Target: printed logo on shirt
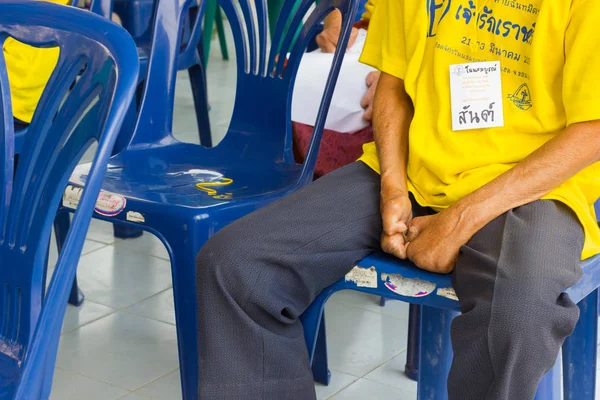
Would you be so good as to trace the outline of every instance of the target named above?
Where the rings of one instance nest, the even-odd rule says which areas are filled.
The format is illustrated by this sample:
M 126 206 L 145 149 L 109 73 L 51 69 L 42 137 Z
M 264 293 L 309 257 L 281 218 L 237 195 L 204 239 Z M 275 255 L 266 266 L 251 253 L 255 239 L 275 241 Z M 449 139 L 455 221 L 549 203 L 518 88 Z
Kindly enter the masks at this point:
M 441 22 L 451 9 L 452 0 L 427 0 L 427 13 L 428 17 L 429 25 L 427 33 L 427 37 L 435 37 L 437 33 L 437 28 Z
M 531 95 L 528 85 L 524 82 L 514 93 L 507 95 L 508 99 L 520 109 L 524 111 L 529 110 L 533 106 L 532 102 Z

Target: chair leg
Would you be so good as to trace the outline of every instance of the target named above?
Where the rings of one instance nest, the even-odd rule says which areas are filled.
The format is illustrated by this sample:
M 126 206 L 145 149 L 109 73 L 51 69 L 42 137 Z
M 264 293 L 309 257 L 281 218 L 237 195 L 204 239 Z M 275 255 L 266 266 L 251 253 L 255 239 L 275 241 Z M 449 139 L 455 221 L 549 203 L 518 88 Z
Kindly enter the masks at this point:
M 217 0 L 208 0 L 205 6 L 205 10 L 202 40 L 203 44 L 204 55 L 204 59 L 207 65 L 209 58 L 211 44 L 214 24 L 218 6 Z
M 195 65 L 188 69 L 188 70 L 194 101 L 195 108 L 200 139 L 200 144 L 206 147 L 212 147 L 212 139 L 209 112 L 208 113 L 209 107 L 208 102 L 205 69 L 203 65 Z
M 222 56 L 224 60 L 229 60 L 229 57 L 226 37 L 225 34 L 223 19 L 221 8 L 217 6 L 216 15 L 216 24 L 219 40 Z
M 308 353 L 315 381 L 328 385 L 330 380 L 330 373 L 328 369 L 326 338 L 326 333 L 324 319 L 324 306 L 329 296 L 323 293 L 321 293 L 301 316 Z
M 143 235 L 143 230 L 123 224 L 119 223 L 113 223 L 113 227 L 114 237 L 122 239 L 132 239 L 137 238 Z
M 325 317 L 323 314 L 318 333 L 312 365 L 312 370 L 315 382 L 318 382 L 324 385 L 329 385 L 331 377 L 331 374 L 328 367 L 328 357 L 326 339 L 326 334 Z
M 418 399 L 439 400 L 448 400 L 447 385 L 447 381 L 452 359 L 452 350 L 450 336 L 450 330 L 452 319 L 459 313 L 454 311 L 434 308 L 426 306 L 422 306 L 421 314 L 420 335 L 420 344 L 421 342 L 418 388 Z
M 196 274 L 195 259 L 200 247 L 194 245 L 190 232 L 163 229 L 162 232 L 169 232 L 170 236 L 165 238 L 169 244 L 172 268 L 173 289 L 179 359 L 182 394 L 183 400 L 198 400 L 198 362 L 199 358 L 197 345 L 198 333 L 196 295 Z
M 386 304 L 388 300 L 387 298 L 382 296 L 381 298 L 380 296 L 380 307 L 384 307 Z
M 419 368 L 419 349 L 420 345 L 419 341 L 420 337 L 420 326 L 421 306 L 416 304 L 409 304 L 409 321 L 408 332 L 407 355 L 407 359 L 405 367 L 405 373 L 410 380 L 417 381 Z
M 534 400 L 560 400 L 562 399 L 560 383 L 561 377 L 561 358 L 560 353 L 555 365 L 542 379 L 539 386 Z
M 598 289 L 596 289 L 578 304 L 580 311 L 580 318 L 572 335 L 566 339 L 562 349 L 563 363 L 563 373 L 564 395 L 564 400 L 579 400 L 594 399 L 596 383 L 597 347 L 598 327 Z
M 56 237 L 58 251 L 59 255 L 61 252 L 69 230 L 70 224 L 70 217 L 69 213 L 60 213 L 55 216 L 54 226 Z M 70 304 L 79 307 L 83 302 L 85 297 L 83 293 L 79 288 L 77 282 L 77 278 L 75 277 L 72 287 L 68 302 Z

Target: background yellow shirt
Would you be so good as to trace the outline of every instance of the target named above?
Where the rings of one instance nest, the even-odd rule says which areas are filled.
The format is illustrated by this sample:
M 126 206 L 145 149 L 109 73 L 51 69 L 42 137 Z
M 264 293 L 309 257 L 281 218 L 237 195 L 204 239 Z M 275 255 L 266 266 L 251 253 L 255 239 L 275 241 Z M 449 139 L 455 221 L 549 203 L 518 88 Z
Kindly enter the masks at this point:
M 366 4 L 365 5 L 365 12 L 362 14 L 361 19 L 366 20 L 370 20 L 372 16 L 372 14 L 376 4 L 376 0 L 368 0 Z
M 408 167 L 409 189 L 421 205 L 443 209 L 502 174 L 571 124 L 600 119 L 600 43 L 597 33 L 597 26 L 600 19 L 600 2 L 596 0 L 537 0 L 519 1 L 497 0 L 378 0 L 370 24 L 362 61 L 398 78 L 404 79 L 406 88 L 415 106 L 415 115 L 410 128 Z M 452 132 L 449 65 L 478 61 L 501 61 L 504 127 Z M 600 165 L 594 163 L 543 198 L 558 200 L 569 206 L 577 215 L 585 230 L 584 258 L 600 253 L 600 234 L 593 207 L 594 202 L 600 197 Z M 378 172 L 379 168 L 375 144 L 365 144 L 362 160 Z
M 9 37 L 5 42 L 3 47 L 3 51 L 7 67 L 11 93 L 13 112 L 14 117 L 24 122 L 31 123 L 32 116 L 39 101 L 45 86 L 49 79 L 57 63 L 59 55 L 59 48 L 52 48 L 38 49 L 19 42 Z M 46 0 L 53 3 L 67 4 L 70 0 Z

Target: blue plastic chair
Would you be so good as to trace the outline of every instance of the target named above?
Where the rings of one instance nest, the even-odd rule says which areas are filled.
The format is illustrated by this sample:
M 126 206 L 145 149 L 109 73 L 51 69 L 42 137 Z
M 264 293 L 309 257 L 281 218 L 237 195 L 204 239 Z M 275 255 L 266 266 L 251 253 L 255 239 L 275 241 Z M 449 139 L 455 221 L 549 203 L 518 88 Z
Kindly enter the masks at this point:
M 312 180 L 320 138 L 344 52 L 336 53 L 321 105 L 306 163 L 300 166 L 294 162 L 292 150 L 291 106 L 293 86 L 300 59 L 316 25 L 336 6 L 346 16 L 341 43 L 347 43 L 357 6 L 356 1 L 323 0 L 309 15 L 296 42 L 291 40 L 315 0 L 303 0 L 295 13 L 291 14 L 292 1 L 283 8 L 271 52 L 267 46 L 267 18 L 265 0 L 255 1 L 257 20 L 251 18 L 254 14 L 249 1 L 222 0 L 221 6 L 228 18 L 233 32 L 237 57 L 237 92 L 232 120 L 227 135 L 218 146 L 211 148 L 180 142 L 172 137 L 172 114 L 174 95 L 180 40 L 171 27 L 181 26 L 181 20 L 195 0 L 159 0 L 157 8 L 144 95 L 134 136 L 125 150 L 110 159 L 103 189 L 113 194 L 102 210 L 98 209 L 94 217 L 143 229 L 157 236 L 167 248 L 171 258 L 176 319 L 183 394 L 186 399 L 197 398 L 198 376 L 196 283 L 195 257 L 210 236 L 229 223 L 300 188 Z M 76 169 L 70 184 L 77 188 L 87 182 L 87 167 Z M 289 61 L 277 53 L 279 48 L 292 49 Z M 64 196 L 72 195 L 73 189 L 69 188 Z
M 418 382 L 418 399 L 447 400 L 446 383 L 452 357 L 450 338 L 450 327 L 453 317 L 458 314 L 460 309 L 458 301 L 447 297 L 449 288 L 452 289 L 451 275 L 440 275 L 420 270 L 408 261 L 403 261 L 382 253 L 375 253 L 356 264 L 363 268 L 375 267 L 377 274 L 377 288 L 357 287 L 355 283 L 342 279 L 323 291 L 306 311 L 302 317 L 308 349 L 313 368 L 323 374 L 327 373 L 327 359 L 324 330 L 322 326 L 324 306 L 329 297 L 337 291 L 349 289 L 421 305 L 420 328 L 420 360 Z M 600 284 L 600 255 L 582 262 L 584 276 L 577 284 L 566 291 L 574 302 L 578 303 L 581 311 L 580 319 L 572 336 L 567 339 L 562 350 L 564 378 L 564 398 L 571 400 L 594 399 L 595 391 L 598 315 L 598 288 Z M 386 288 L 384 275 L 398 274 L 407 279 L 419 279 L 433 285 L 428 294 L 417 297 L 400 296 Z M 538 389 L 536 400 L 561 400 L 560 381 L 560 359 L 556 365 L 543 379 Z
M 69 292 L 94 206 L 112 148 L 137 82 L 137 59 L 133 42 L 124 30 L 96 16 L 76 9 L 48 3 L 3 0 L 0 4 L 0 48 L 8 36 L 28 44 L 44 47 L 60 46 L 59 59 L 28 130 L 16 173 L 13 179 L 14 141 L 10 92 L 4 56 L 0 55 L 0 248 L 0 307 L 2 311 L 0 322 L 0 399 L 45 399 L 49 396 L 61 327 Z M 43 278 L 52 223 L 70 175 L 85 151 L 95 141 L 100 142 L 90 170 L 88 184 L 81 195 L 78 210 L 75 214 L 71 231 L 64 244 L 47 295 L 43 297 L 45 282 Z
M 201 52 L 197 51 L 198 44 L 201 43 L 202 3 L 200 7 L 195 6 L 189 7 L 187 17 L 181 20 L 176 29 L 168 33 L 171 35 L 183 30 L 177 69 L 182 70 L 187 69 L 190 79 L 199 131 L 200 143 L 207 147 L 212 147 L 212 137 L 208 112 L 209 108 L 207 96 L 206 77 L 204 63 Z M 112 15 L 114 7 L 126 17 L 125 20 L 136 43 L 140 65 L 139 78 L 141 88 L 147 75 L 153 28 L 149 23 L 154 21 L 156 0 L 113 0 L 96 0 L 91 0 L 90 11 L 109 19 Z M 121 152 L 131 140 L 138 116 L 138 104 L 141 100 L 132 102 L 114 148 L 113 154 Z M 64 215 L 58 215 L 54 225 L 59 251 L 69 229 L 69 219 Z M 68 303 L 79 307 L 84 301 L 84 295 L 75 278 Z M 124 226 L 114 226 L 115 236 L 121 238 L 131 238 L 140 236 L 142 231 Z M 17 133 L 17 144 L 21 144 L 26 134 L 26 129 Z M 162 109 L 161 113 L 172 113 L 172 109 Z M 70 5 L 77 5 L 80 1 L 72 0 Z

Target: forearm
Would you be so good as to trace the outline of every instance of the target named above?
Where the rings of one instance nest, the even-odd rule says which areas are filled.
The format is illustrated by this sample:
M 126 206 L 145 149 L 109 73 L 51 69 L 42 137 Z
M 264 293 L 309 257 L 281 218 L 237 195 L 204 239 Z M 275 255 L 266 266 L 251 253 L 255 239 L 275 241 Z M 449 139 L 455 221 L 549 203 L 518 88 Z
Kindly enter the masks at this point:
M 390 183 L 394 186 L 407 192 L 407 176 L 406 172 L 408 152 L 408 135 L 414 112 L 412 101 L 406 92 L 403 81 L 385 73 L 381 73 L 375 95 L 373 111 L 373 129 L 381 170 L 382 184 Z
M 334 10 L 325 18 L 324 23 L 324 30 L 327 29 L 332 28 L 336 28 L 340 29 L 342 25 L 342 15 L 340 11 L 336 9 L 337 10 Z
M 600 160 L 600 121 L 576 124 L 568 128 L 517 164 L 516 166 L 458 202 L 451 208 L 458 212 L 459 218 L 468 228 L 470 236 L 475 233 L 496 217 L 516 207 L 538 200 L 584 168 Z

